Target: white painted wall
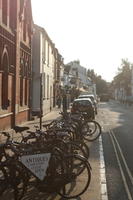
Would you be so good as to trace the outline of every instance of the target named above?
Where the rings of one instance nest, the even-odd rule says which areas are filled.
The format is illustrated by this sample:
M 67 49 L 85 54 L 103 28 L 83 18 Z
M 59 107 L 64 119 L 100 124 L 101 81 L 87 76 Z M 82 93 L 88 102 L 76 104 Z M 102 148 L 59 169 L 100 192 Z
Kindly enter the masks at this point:
M 79 61 L 74 61 L 69 63 L 71 66 L 71 72 L 73 75 L 74 71 L 73 69 L 76 68 L 78 70 L 78 74 L 80 81 L 80 87 L 84 86 L 82 85 L 87 85 L 88 81 L 87 72 L 86 68 L 81 66 Z
M 37 110 L 40 109 L 40 77 L 42 73 L 42 97 L 43 95 L 42 101 L 42 105 L 43 115 L 44 115 L 49 112 L 53 107 L 53 84 L 54 62 L 54 58 L 52 49 L 53 47 L 50 38 L 49 39 L 46 32 L 43 28 L 36 26 L 35 27 L 35 33 L 33 37 L 33 76 L 32 103 L 33 112 L 39 111 Z

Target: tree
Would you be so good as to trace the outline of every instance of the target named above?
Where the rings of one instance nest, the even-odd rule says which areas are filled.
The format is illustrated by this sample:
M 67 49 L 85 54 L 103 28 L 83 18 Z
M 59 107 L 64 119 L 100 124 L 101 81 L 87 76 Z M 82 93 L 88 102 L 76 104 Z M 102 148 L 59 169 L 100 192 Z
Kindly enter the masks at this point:
M 102 79 L 102 77 L 101 76 L 97 76 L 96 80 L 96 84 L 97 94 L 100 95 L 98 94 L 108 93 L 108 85 L 106 81 Z
M 96 84 L 96 90 L 98 95 L 105 93 L 108 93 L 108 84 L 104 79 L 103 80 L 101 76 L 96 74 L 93 69 L 88 69 L 87 74 L 87 75 L 92 81 L 92 82 Z
M 65 72 L 69 74 L 69 73 L 71 69 L 71 65 L 65 65 L 64 70 Z
M 118 74 L 114 77 L 113 82 L 114 87 L 117 88 L 124 88 L 126 92 L 127 96 L 131 95 L 131 80 L 132 76 L 131 78 L 132 70 L 131 72 L 132 64 L 126 59 L 122 59 L 122 61 L 121 65 L 118 69 Z
M 93 69 L 88 69 L 87 74 L 88 77 L 91 78 L 92 82 L 95 83 L 97 75 L 94 71 Z

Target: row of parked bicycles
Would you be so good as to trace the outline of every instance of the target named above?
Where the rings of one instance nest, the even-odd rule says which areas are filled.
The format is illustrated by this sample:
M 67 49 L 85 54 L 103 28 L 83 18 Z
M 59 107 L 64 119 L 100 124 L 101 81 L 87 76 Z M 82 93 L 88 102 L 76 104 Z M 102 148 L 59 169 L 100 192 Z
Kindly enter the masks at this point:
M 1 132 L 0 134 L 5 138 L 4 142 L 0 144 L 0 198 L 4 198 L 7 193 L 11 195 L 14 200 L 20 200 L 30 189 L 35 187 L 39 192 L 48 193 L 57 193 L 62 197 L 66 199 L 70 199 L 75 198 L 81 195 L 86 191 L 90 184 L 91 178 L 91 167 L 88 159 L 89 157 L 89 151 L 88 142 L 96 140 L 100 136 L 101 132 L 101 127 L 99 123 L 93 120 L 87 119 L 86 120 L 85 113 L 81 113 L 74 115 L 70 113 L 64 112 L 66 113 L 60 113 L 61 115 L 60 119 L 51 121 L 53 122 L 43 124 L 41 129 L 37 126 L 35 126 L 35 129 L 31 131 L 28 127 L 14 127 L 14 131 L 21 133 L 21 139 L 18 141 L 14 140 L 8 132 Z

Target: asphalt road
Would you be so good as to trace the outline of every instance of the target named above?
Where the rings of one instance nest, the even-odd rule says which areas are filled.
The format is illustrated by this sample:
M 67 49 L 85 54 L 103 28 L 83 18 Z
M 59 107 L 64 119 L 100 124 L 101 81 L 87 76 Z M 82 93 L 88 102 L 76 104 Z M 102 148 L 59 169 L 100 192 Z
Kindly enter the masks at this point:
M 133 107 L 131 106 L 124 105 L 114 101 L 109 101 L 111 102 L 106 102 L 100 103 L 99 108 L 99 114 L 98 116 L 100 121 L 103 128 L 103 135 L 102 133 L 103 145 L 104 155 L 106 170 L 107 189 L 108 195 L 108 200 L 133 200 Z

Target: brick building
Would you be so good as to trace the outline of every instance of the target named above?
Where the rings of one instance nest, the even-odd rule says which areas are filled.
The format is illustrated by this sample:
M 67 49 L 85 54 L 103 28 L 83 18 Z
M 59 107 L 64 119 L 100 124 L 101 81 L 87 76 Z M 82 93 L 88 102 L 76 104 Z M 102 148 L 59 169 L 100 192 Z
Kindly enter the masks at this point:
M 12 127 L 16 125 L 29 119 L 30 109 L 30 90 L 31 68 L 31 48 L 32 26 L 32 21 L 31 0 L 0 0 L 0 130 Z

